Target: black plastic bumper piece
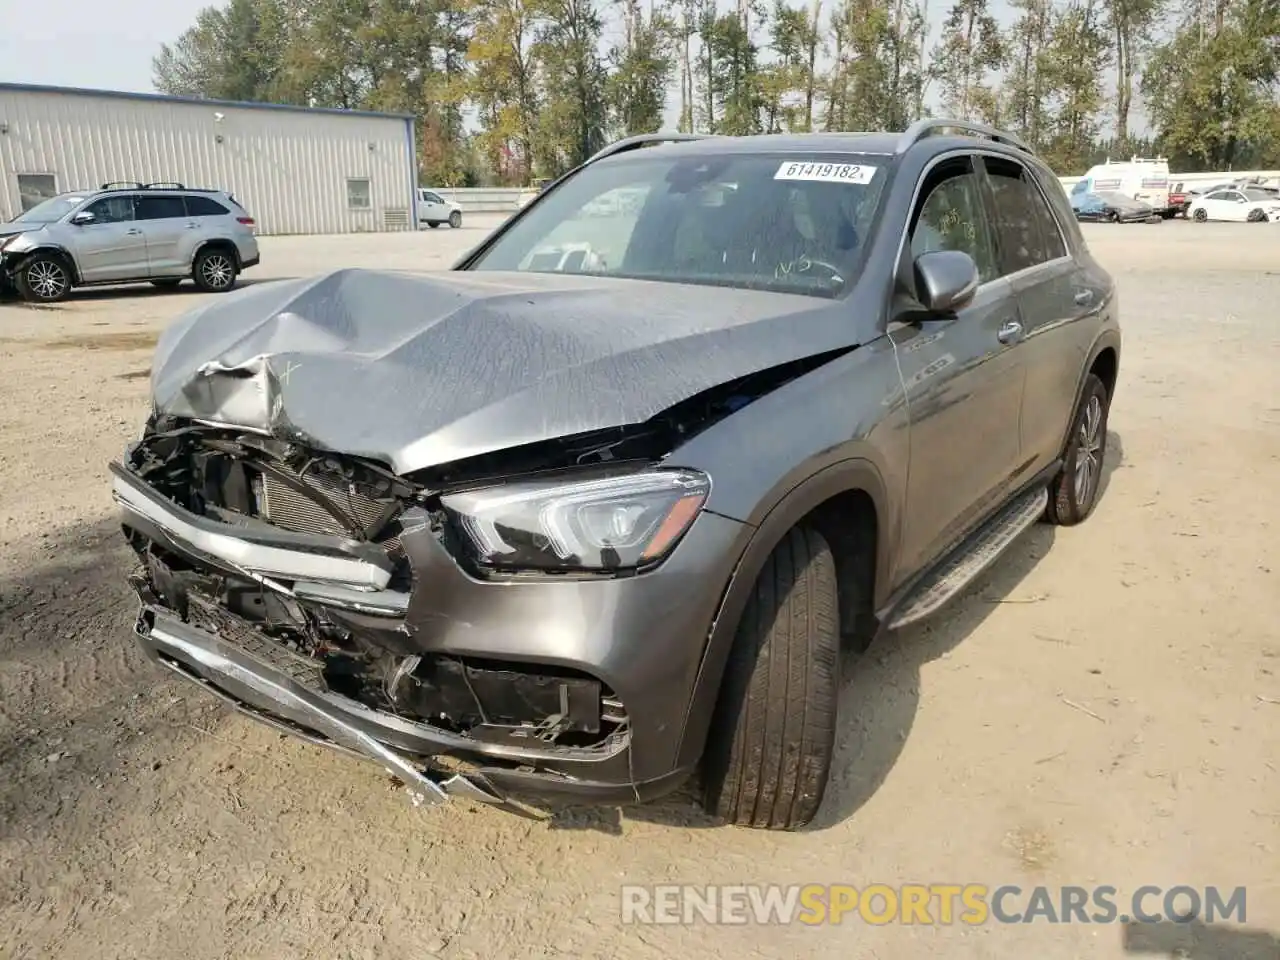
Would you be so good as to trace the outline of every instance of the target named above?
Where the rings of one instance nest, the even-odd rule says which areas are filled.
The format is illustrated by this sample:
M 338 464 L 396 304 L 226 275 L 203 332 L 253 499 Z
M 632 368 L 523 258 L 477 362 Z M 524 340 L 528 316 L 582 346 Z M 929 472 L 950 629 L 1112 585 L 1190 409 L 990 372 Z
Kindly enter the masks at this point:
M 404 783 L 414 804 L 446 802 L 451 797 L 464 798 L 505 808 L 524 815 L 537 816 L 520 802 L 563 802 L 609 805 L 645 802 L 670 793 L 691 773 L 682 769 L 658 780 L 640 783 L 588 781 L 538 769 L 536 761 L 511 748 L 480 745 L 466 737 L 376 711 L 339 694 L 319 692 L 290 675 L 287 670 L 232 643 L 187 624 L 162 607 L 143 601 L 134 631 L 148 657 L 187 680 L 194 682 L 254 719 L 305 740 L 375 762 Z

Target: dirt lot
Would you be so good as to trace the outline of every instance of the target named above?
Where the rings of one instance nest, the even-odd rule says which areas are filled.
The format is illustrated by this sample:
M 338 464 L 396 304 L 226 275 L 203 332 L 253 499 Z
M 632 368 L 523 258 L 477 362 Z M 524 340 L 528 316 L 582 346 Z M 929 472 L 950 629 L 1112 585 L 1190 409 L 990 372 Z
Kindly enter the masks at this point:
M 414 809 L 370 766 L 278 737 L 162 676 L 136 652 L 128 631 L 133 612 L 104 466 L 137 431 L 144 413 L 149 348 L 161 327 L 202 295 L 137 289 L 83 294 L 53 309 L 0 306 L 0 707 L 0 956 L 16 958 L 475 958 L 736 956 L 838 958 L 1115 958 L 1143 953 L 1221 960 L 1279 956 L 1280 888 L 1280 333 L 1280 227 L 1175 223 L 1090 228 L 1090 243 L 1121 281 L 1126 341 L 1110 440 L 1108 482 L 1095 517 L 1077 530 L 1038 528 L 939 622 L 895 636 L 850 665 L 835 778 L 818 830 L 786 836 L 711 827 L 683 797 L 651 811 L 572 811 L 542 825 L 460 803 L 443 810 Z M 827 927 L 622 926 L 619 885 L 662 883 L 867 883 L 1114 884 L 1123 899 L 1141 884 L 1248 887 L 1247 932 L 1186 927 L 1102 925 L 868 926 L 855 918 Z M 480 227 L 413 235 L 266 239 L 256 282 L 344 265 L 440 268 L 482 235 Z

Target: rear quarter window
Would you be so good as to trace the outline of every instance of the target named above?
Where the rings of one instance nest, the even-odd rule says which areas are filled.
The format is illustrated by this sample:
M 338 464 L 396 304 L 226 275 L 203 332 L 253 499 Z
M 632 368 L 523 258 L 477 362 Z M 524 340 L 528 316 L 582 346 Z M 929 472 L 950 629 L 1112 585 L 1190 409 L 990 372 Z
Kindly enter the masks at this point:
M 228 209 L 221 204 L 208 197 L 200 196 L 189 196 L 185 198 L 187 214 L 194 217 L 209 216 L 224 216 L 229 213 Z

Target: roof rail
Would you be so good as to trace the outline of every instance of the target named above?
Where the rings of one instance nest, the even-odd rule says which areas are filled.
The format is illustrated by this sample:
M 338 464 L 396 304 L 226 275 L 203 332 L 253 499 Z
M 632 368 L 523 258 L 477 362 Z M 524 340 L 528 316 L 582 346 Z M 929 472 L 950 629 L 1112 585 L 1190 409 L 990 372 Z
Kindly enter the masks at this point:
M 657 143 L 670 142 L 681 142 L 708 139 L 717 136 L 712 134 L 688 133 L 666 133 L 656 132 L 639 134 L 624 138 L 605 147 L 587 159 L 583 165 L 589 164 L 607 157 Z
M 101 184 L 100 190 L 125 189 L 144 189 L 143 183 L 132 181 L 118 181 Z
M 984 124 L 970 121 L 945 118 L 924 118 L 913 123 L 899 137 L 895 152 L 900 155 L 926 137 L 939 134 L 949 130 L 957 131 L 962 135 L 974 136 L 991 140 L 1017 149 L 1027 153 L 1032 153 L 1031 149 L 1018 137 Z
M 175 189 L 182 190 L 187 189 L 183 184 L 176 182 L 155 182 L 144 185 L 146 189 Z

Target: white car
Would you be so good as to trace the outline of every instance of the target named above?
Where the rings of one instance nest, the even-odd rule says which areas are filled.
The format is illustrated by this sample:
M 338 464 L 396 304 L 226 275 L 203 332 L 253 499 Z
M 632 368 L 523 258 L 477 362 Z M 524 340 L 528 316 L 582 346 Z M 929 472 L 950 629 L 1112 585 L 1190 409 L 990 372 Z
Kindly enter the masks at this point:
M 456 203 L 446 199 L 430 189 L 418 188 L 418 219 L 419 229 L 424 225 L 434 229 L 447 222 L 451 228 L 460 228 L 462 224 L 462 208 Z
M 1280 199 L 1268 191 L 1245 188 L 1230 188 L 1215 190 L 1194 199 L 1188 207 L 1187 216 L 1199 223 L 1211 220 L 1245 222 L 1280 222 Z

